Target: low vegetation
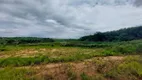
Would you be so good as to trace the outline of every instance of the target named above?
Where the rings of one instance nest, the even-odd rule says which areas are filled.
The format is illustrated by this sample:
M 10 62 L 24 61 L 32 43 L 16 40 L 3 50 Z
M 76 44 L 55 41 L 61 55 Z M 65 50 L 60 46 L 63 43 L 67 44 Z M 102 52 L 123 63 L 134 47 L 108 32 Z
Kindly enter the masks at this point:
M 86 37 L 85 36 L 85 41 L 81 41 L 73 39 L 68 39 L 64 40 L 60 39 L 38 38 L 0 38 L 0 80 L 142 80 L 142 40 L 132 40 L 135 39 L 139 39 L 141 35 L 137 35 L 140 33 L 133 34 L 139 36 L 135 37 L 131 36 L 132 38 L 133 39 L 128 38 L 127 37 L 128 41 L 124 39 L 118 40 L 118 37 L 113 40 L 106 40 L 112 42 L 105 42 L 107 41 L 100 42 L 100 40 L 96 42 L 93 42 L 97 40 L 95 38 L 95 40 L 91 38 L 92 36 L 86 39 Z M 113 34 L 116 33 L 122 33 L 126 31 L 131 33 L 132 29 L 136 30 L 142 27 L 137 27 L 136 29 L 134 28 L 122 29 L 122 30 L 103 33 L 98 33 L 93 36 L 95 36 L 99 34 L 107 35 L 111 33 Z M 99 36 L 97 39 L 101 39 Z M 118 35 L 121 36 L 122 34 Z M 90 39 L 92 40 L 87 40 Z

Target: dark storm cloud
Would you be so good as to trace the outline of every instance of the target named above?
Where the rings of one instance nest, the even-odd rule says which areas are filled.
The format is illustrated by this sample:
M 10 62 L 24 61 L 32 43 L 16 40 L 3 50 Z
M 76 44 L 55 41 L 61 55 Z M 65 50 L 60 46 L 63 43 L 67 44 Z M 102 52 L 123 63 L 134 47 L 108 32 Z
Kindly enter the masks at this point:
M 142 25 L 142 8 L 133 6 L 134 5 L 140 6 L 142 1 L 140 0 L 134 1 L 136 0 L 84 0 L 0 0 L 0 36 L 33 36 L 44 37 L 65 38 L 77 38 L 83 35 L 91 34 L 95 32 L 96 31 L 104 31 L 113 30 L 125 27 L 129 27 L 138 25 Z
M 142 0 L 136 0 L 135 3 L 136 6 L 142 6 Z

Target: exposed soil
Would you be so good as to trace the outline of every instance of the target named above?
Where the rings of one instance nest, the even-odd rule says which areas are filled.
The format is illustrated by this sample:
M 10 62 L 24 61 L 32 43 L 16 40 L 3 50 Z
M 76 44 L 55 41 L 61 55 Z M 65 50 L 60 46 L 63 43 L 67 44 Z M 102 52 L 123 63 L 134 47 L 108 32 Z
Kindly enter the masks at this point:
M 43 78 L 46 80 L 67 80 L 69 79 L 67 78 L 71 76 L 67 75 L 69 72 L 70 70 L 73 73 L 75 73 L 77 80 L 81 80 L 80 74 L 84 73 L 83 72 L 88 74 L 86 75 L 92 76 L 96 74 L 99 74 L 97 73 L 95 67 L 96 69 L 95 65 L 92 64 L 93 60 L 95 59 L 107 61 L 115 61 L 113 62 L 119 61 L 119 62 L 123 60 L 126 57 L 122 56 L 109 56 L 107 57 L 97 57 L 90 59 L 82 61 L 75 62 L 61 63 L 53 63 L 40 65 L 28 66 L 22 67 L 18 67 L 16 68 L 21 68 L 34 69 L 34 71 L 38 72 L 32 77 L 36 77 L 37 80 Z

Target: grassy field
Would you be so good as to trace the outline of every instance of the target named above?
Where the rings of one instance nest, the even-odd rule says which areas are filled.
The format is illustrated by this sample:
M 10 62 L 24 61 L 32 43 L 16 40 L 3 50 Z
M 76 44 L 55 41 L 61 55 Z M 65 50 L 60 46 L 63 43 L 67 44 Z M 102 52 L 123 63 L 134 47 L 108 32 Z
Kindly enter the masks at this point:
M 45 43 L 22 44 L 16 45 L 6 45 L 0 46 L 0 80 L 142 80 L 142 55 L 141 57 L 142 51 L 142 40 L 134 40 L 136 41 L 114 42 L 88 42 L 68 41 L 64 41 Z

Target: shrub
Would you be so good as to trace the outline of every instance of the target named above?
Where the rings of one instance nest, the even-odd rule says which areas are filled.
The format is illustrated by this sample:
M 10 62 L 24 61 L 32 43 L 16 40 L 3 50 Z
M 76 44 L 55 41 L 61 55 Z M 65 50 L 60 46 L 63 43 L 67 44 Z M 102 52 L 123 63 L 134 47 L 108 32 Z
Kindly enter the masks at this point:
M 7 51 L 7 49 L 5 48 L 0 48 L 0 51 Z
M 125 76 L 127 79 L 134 80 L 134 79 L 139 80 L 137 79 L 142 77 L 142 64 L 139 63 L 135 61 L 133 61 L 128 63 L 126 62 L 125 62 L 121 64 L 117 67 L 106 73 L 106 77 L 112 78 L 116 80 L 120 80 L 121 78 Z
M 112 48 L 113 52 L 117 53 L 126 54 L 130 54 L 135 53 L 136 47 L 131 45 L 119 45 L 121 46 L 117 46 Z
M 138 44 L 140 45 L 137 45 L 136 49 L 136 53 L 141 54 L 142 52 L 142 44 Z
M 105 50 L 101 53 L 105 56 L 111 56 L 118 55 L 120 53 L 116 53 L 110 50 Z

